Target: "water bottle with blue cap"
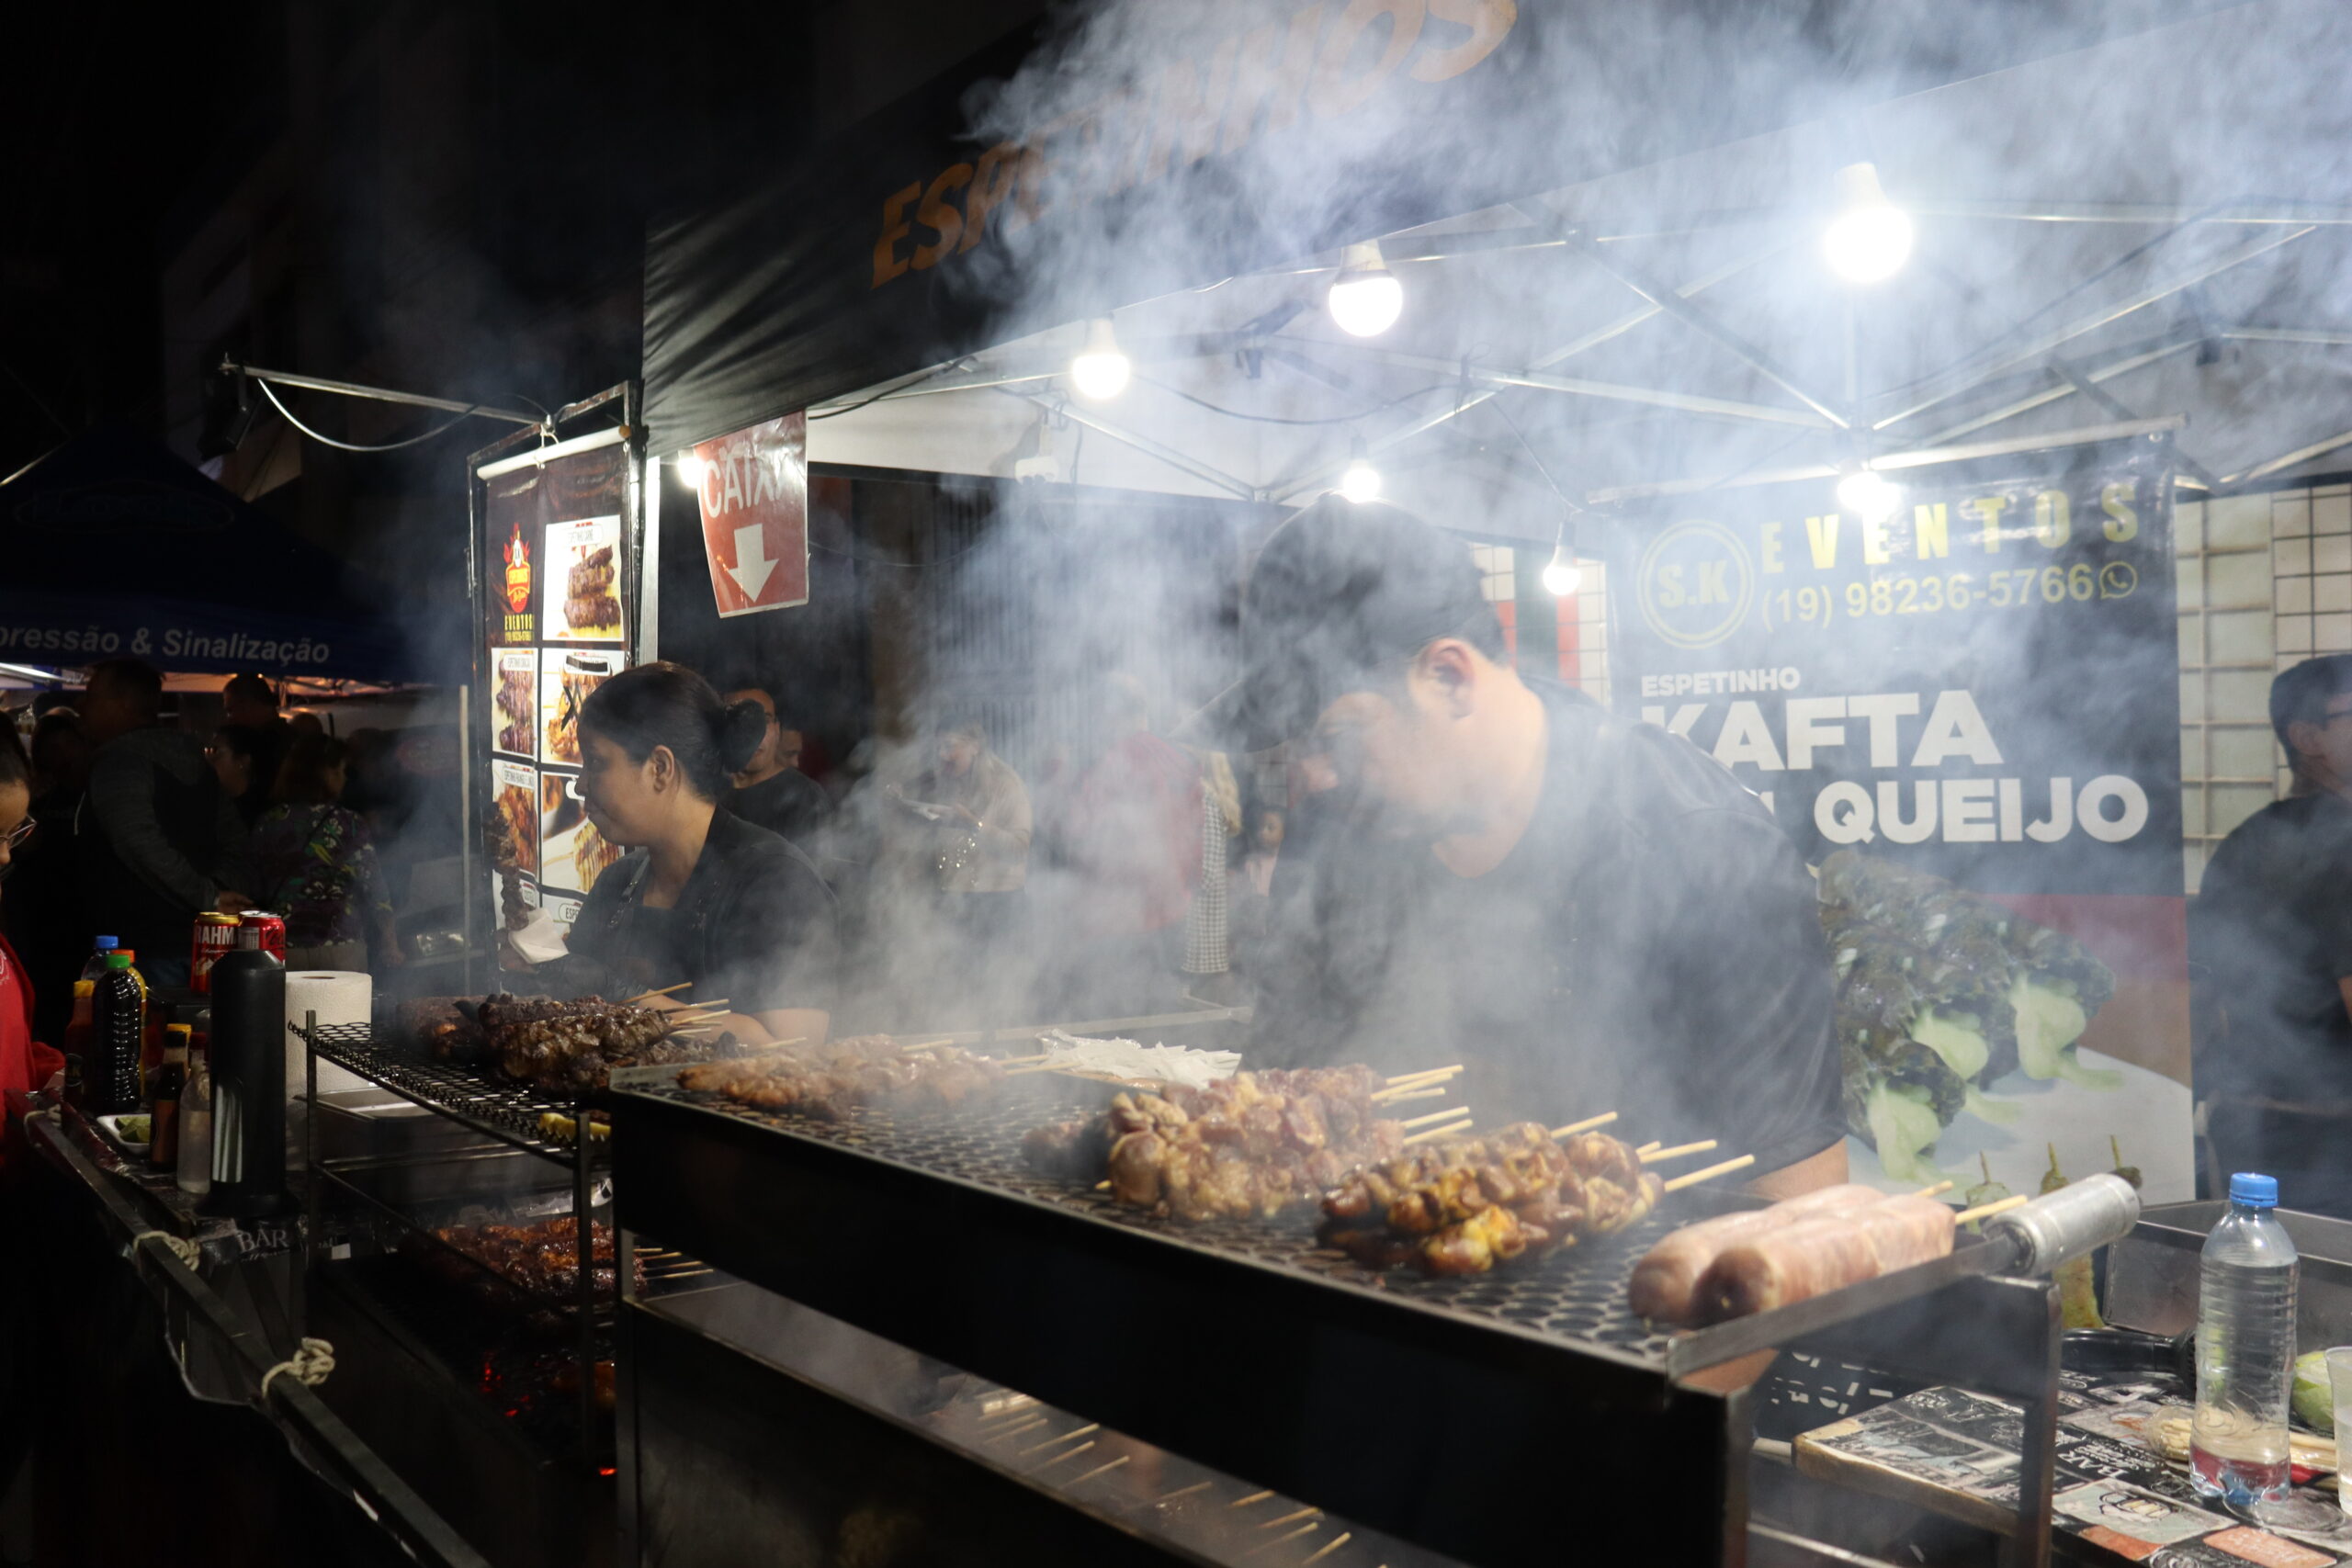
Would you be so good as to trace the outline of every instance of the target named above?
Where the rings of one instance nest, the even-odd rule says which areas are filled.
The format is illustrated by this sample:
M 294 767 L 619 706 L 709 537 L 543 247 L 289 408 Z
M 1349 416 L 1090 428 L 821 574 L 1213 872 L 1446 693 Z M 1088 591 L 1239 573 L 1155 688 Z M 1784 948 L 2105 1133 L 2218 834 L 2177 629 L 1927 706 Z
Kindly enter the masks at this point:
M 2191 1477 L 2199 1492 L 2253 1517 L 2290 1502 L 2289 1415 L 2294 1357 L 2299 1257 L 2291 1238 L 2274 1213 L 2278 1199 L 2278 1182 L 2268 1175 L 2239 1173 L 2229 1181 L 2229 1208 L 2202 1247 L 2197 1348 L 2197 1393 L 2191 1448 Z

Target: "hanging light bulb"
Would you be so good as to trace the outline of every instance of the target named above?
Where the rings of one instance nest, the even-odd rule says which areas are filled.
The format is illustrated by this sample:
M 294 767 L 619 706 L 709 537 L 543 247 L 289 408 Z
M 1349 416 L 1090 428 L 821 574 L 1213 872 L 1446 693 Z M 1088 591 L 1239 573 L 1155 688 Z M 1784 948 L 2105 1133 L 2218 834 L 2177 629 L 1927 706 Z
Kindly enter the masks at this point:
M 1077 391 L 1091 401 L 1103 401 L 1117 397 L 1126 387 L 1131 374 L 1131 362 L 1118 345 L 1109 316 L 1091 321 L 1084 347 L 1069 365 L 1069 377 Z
M 1550 560 L 1542 570 L 1541 579 L 1544 588 L 1556 598 L 1565 598 L 1574 594 L 1581 585 L 1582 576 L 1580 564 L 1564 540 L 1557 546 Z
M 1338 492 L 1352 503 L 1363 504 L 1378 500 L 1383 491 L 1383 476 L 1371 461 L 1365 443 L 1360 434 L 1352 437 L 1351 460 L 1340 477 L 1337 486 Z
M 689 488 L 699 491 L 707 469 L 707 461 L 690 449 L 676 457 L 673 465 L 680 478 Z
M 1327 294 L 1327 307 L 1336 324 L 1353 336 L 1367 337 L 1383 333 L 1397 321 L 1403 303 L 1402 285 L 1388 269 L 1376 241 L 1349 244 L 1344 251 L 1340 274 Z
M 1823 253 L 1831 268 L 1842 278 L 1856 284 L 1879 283 L 1902 268 L 1910 252 L 1914 231 L 1908 216 L 1886 199 L 1873 164 L 1865 162 L 1850 164 L 1838 171 L 1836 184 L 1839 210 L 1823 235 Z
M 1841 508 L 1853 513 L 1865 524 L 1877 524 L 1893 515 L 1903 502 L 1903 490 L 1872 469 L 1863 466 L 1849 473 L 1839 480 L 1836 488 L 1836 496 Z

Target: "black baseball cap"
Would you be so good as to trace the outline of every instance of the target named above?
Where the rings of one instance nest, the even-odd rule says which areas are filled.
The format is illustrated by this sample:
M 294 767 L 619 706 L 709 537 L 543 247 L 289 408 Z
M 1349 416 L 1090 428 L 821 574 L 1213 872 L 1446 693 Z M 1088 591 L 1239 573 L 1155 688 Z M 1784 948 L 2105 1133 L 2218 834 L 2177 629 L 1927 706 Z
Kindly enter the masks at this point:
M 1333 492 L 1280 525 L 1265 546 L 1245 587 L 1241 615 L 1242 675 L 1196 722 L 1226 731 L 1245 750 L 1263 750 L 1308 732 L 1331 701 L 1371 684 L 1376 672 L 1408 660 L 1433 639 L 1463 634 L 1492 614 L 1468 546 L 1394 505 L 1351 502 Z

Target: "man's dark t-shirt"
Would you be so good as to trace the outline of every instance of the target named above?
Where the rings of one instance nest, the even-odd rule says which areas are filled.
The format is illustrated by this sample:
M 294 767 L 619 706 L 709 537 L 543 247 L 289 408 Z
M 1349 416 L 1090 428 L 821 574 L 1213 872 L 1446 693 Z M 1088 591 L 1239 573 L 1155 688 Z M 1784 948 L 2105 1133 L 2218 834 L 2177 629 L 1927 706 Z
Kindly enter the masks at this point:
M 1541 799 L 1526 834 L 1501 864 L 1481 878 L 1454 876 L 1423 847 L 1385 843 L 1347 828 L 1321 848 L 1313 891 L 1317 938 L 1302 957 L 1313 977 L 1260 1012 L 1257 1033 L 1268 1059 L 1373 1063 L 1390 1072 L 1463 1062 L 1469 1067 L 1458 1096 L 1488 1127 L 1523 1119 L 1554 1123 L 1616 1110 L 1632 1142 L 1716 1137 L 1726 1153 L 1753 1153 L 1762 1172 L 1815 1155 L 1842 1139 L 1839 1066 L 1831 1034 L 1832 979 L 1812 879 L 1788 839 L 1757 799 L 1689 741 L 1614 717 L 1577 693 L 1531 682 L 1545 701 L 1549 748 Z
M 768 779 L 732 792 L 728 809 L 747 822 L 769 829 L 806 851 L 831 814 L 831 801 L 821 785 L 797 769 L 788 768 Z
M 2214 852 L 2191 908 L 2192 948 L 2205 985 L 2226 1015 L 2226 1036 L 2203 1041 L 2194 1072 L 2199 1093 L 2352 1106 L 2352 1024 L 2338 981 L 2352 974 L 2352 801 L 2324 791 L 2272 804 L 2240 825 Z

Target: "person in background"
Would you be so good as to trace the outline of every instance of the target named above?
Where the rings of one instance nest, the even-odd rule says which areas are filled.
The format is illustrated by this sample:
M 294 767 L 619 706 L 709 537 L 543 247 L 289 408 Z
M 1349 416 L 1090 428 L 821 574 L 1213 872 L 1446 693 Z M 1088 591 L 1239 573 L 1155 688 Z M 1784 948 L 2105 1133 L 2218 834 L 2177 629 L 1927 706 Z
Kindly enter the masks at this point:
M 1196 752 L 1202 771 L 1204 800 L 1200 874 L 1186 915 L 1182 969 L 1189 991 L 1206 999 L 1229 1000 L 1232 967 L 1230 878 L 1232 847 L 1242 830 L 1239 788 L 1228 758 L 1220 751 Z
M 31 745 L 31 818 L 40 829 L 17 852 L 9 872 L 9 897 L 0 903 L 0 921 L 19 956 L 35 997 L 34 1030 L 39 1039 L 61 1039 L 72 1010 L 72 984 L 88 955 L 90 931 L 84 920 L 72 821 L 87 787 L 92 751 L 77 714 L 71 706 L 54 706 L 35 723 Z
M 1282 844 L 1284 820 L 1282 810 L 1260 804 L 1249 818 L 1248 848 L 1231 881 L 1231 941 L 1234 967 L 1247 977 L 1255 979 L 1270 929 L 1272 884 Z
M 272 792 L 275 801 L 255 825 L 250 846 L 266 907 L 285 919 L 288 968 L 368 971 L 371 945 L 379 962 L 395 965 L 401 961 L 390 903 L 364 819 L 340 804 L 346 781 L 347 750 L 339 739 L 302 735 L 289 747 Z
M 1030 858 L 1034 822 L 1026 783 L 989 748 L 984 725 L 976 717 L 954 717 L 944 723 L 912 776 L 882 786 L 885 818 L 880 849 L 884 880 L 896 895 L 912 895 L 912 906 L 898 909 L 886 964 L 898 966 L 888 985 L 894 994 L 919 1006 L 901 1021 L 913 1027 L 966 1027 L 985 1020 L 1001 1022 L 1028 961 Z M 926 919 L 936 919 L 944 928 L 933 941 L 922 932 Z
M 192 925 L 198 912 L 214 908 L 233 912 L 252 907 L 253 874 L 243 823 L 194 737 L 160 725 L 162 681 L 158 671 L 141 660 L 119 658 L 93 666 L 81 709 L 86 733 L 96 747 L 87 794 L 74 818 L 89 931 L 114 934 L 139 953 L 139 965 L 153 986 L 187 985 Z
M 298 738 L 304 736 L 322 736 L 327 733 L 325 722 L 322 716 L 312 710 L 296 708 L 287 718 L 288 730 L 291 737 Z
M 799 731 L 782 728 L 772 693 L 755 685 L 727 692 L 725 699 L 729 705 L 749 702 L 758 706 L 765 719 L 762 739 L 746 767 L 733 776 L 729 809 L 742 819 L 773 831 L 812 855 L 831 814 L 831 801 L 820 784 L 798 770 L 803 744 Z
M 2239 825 L 2213 853 L 2190 911 L 2191 951 L 2205 994 L 2198 999 L 2199 1034 L 2192 1073 L 2223 1181 L 2233 1171 L 2256 1170 L 2278 1177 L 2283 1203 L 2295 1209 L 2352 1218 L 2352 654 L 2312 658 L 2277 675 L 2268 698 L 2273 729 L 2293 772 L 2291 793 Z
M 257 775 L 266 732 L 243 725 L 225 725 L 215 731 L 206 747 L 206 755 L 223 791 L 236 803 L 240 815 L 249 829 L 270 806 L 273 778 Z
M 249 826 L 268 807 L 277 771 L 293 739 L 292 727 L 281 714 L 279 694 L 266 677 L 257 673 L 243 673 L 232 676 L 222 689 L 223 726 L 247 738 L 247 786 L 237 794 L 241 808 Z
M 752 1040 L 825 1040 L 837 1000 L 840 946 L 836 900 L 806 854 L 781 837 L 736 818 L 719 803 L 764 732 L 763 711 L 749 703 L 728 706 L 702 676 L 679 664 L 661 661 L 637 666 L 603 682 L 582 705 L 578 722 L 583 762 L 581 789 L 588 818 L 608 842 L 630 849 L 596 879 L 571 930 L 569 956 L 541 969 L 571 991 L 622 997 L 691 981 L 690 1000 L 729 1001 L 732 1010 L 715 1021 Z M 675 1006 L 678 998 L 663 995 L 647 1005 Z
M 1107 730 L 1115 738 L 1073 784 L 1057 837 L 1071 874 L 1063 1006 L 1075 1018 L 1127 1016 L 1177 1004 L 1184 919 L 1201 871 L 1204 795 L 1201 765 L 1182 749 L 1152 732 L 1148 697 L 1139 681 L 1121 672 L 1106 683 Z

